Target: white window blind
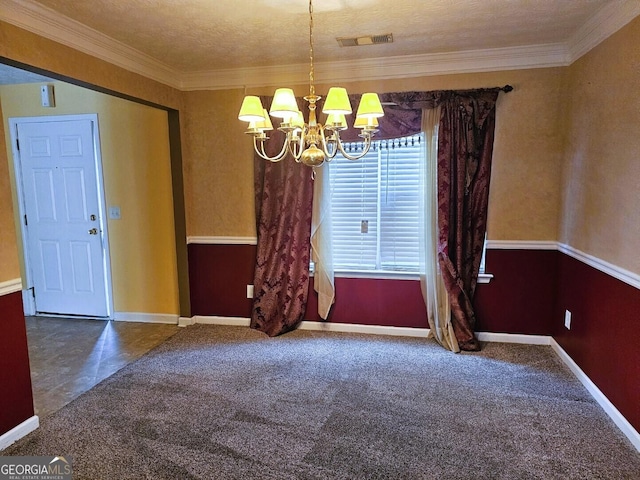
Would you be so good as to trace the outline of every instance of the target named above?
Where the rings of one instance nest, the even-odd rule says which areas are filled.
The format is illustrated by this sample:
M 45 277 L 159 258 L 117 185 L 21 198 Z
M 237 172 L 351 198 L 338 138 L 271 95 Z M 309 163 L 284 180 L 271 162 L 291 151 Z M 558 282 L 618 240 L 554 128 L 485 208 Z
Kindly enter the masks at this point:
M 338 156 L 331 164 L 333 259 L 335 269 L 339 271 L 368 270 L 395 271 L 417 271 L 419 259 L 419 208 L 422 189 L 420 182 L 420 163 L 424 157 L 424 137 L 420 134 L 399 139 L 376 141 L 365 157 L 353 162 Z M 352 153 L 360 149 L 363 145 L 356 143 L 346 144 Z

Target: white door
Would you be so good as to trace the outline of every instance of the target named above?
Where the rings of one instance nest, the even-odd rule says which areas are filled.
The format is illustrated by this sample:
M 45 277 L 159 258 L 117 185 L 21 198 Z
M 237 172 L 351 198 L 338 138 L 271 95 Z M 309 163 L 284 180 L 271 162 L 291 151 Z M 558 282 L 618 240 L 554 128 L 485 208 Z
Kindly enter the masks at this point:
M 24 212 L 25 257 L 34 293 L 36 313 L 108 317 L 109 313 L 106 252 L 102 214 L 98 162 L 97 122 L 87 118 L 63 120 L 58 116 L 53 121 L 45 117 L 33 122 L 15 118 L 17 141 L 14 145 L 17 151 L 22 188 L 21 193 Z

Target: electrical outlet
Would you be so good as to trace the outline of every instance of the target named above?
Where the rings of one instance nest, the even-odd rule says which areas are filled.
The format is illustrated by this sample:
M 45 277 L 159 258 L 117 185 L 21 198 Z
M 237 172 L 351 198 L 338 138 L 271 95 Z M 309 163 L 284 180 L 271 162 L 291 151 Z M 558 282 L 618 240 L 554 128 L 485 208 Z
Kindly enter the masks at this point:
M 246 291 L 247 297 L 247 298 L 252 299 L 254 298 L 254 285 L 247 285 Z
M 567 329 L 570 330 L 571 326 L 571 313 L 569 310 L 565 310 L 565 317 L 564 324 Z

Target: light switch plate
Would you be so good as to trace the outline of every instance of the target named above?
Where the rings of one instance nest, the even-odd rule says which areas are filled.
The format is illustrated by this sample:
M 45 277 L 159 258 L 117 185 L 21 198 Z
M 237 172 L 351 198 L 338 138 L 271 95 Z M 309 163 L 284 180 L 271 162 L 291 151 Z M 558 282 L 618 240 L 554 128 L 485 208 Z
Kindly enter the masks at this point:
M 118 206 L 110 206 L 109 209 L 109 218 L 112 219 L 117 220 L 121 219 L 121 214 L 120 207 Z
M 41 105 L 44 107 L 55 107 L 54 85 L 40 85 L 41 101 Z

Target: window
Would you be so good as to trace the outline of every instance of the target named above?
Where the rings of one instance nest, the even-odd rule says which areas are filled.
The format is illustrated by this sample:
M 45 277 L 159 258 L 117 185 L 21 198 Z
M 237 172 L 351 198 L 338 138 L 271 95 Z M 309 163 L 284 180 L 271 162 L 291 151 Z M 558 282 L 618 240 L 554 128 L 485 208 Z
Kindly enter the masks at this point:
M 419 268 L 419 215 L 422 191 L 420 171 L 424 156 L 424 138 L 422 134 L 399 139 L 375 141 L 366 156 L 357 161 L 350 161 L 338 156 L 331 163 L 333 262 L 336 271 L 396 271 L 417 272 Z M 346 143 L 347 151 L 356 152 L 362 148 L 362 143 Z

